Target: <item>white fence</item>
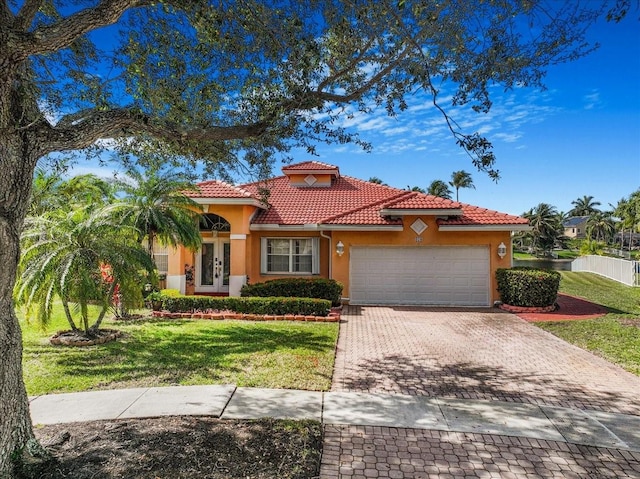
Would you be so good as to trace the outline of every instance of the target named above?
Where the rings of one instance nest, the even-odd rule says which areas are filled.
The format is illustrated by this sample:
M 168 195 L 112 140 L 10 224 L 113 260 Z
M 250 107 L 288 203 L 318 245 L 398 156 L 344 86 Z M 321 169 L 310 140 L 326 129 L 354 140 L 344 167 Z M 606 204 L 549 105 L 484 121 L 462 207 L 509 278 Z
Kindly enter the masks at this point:
M 602 256 L 589 255 L 580 257 L 574 260 L 571 264 L 571 271 L 583 271 L 595 273 L 630 286 L 640 286 L 640 262 Z

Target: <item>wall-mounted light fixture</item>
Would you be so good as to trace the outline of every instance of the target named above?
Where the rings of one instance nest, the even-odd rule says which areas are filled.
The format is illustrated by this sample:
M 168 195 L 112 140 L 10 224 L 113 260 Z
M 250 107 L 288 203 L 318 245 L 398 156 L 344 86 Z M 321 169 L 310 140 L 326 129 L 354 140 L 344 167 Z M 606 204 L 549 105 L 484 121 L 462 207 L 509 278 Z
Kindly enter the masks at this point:
M 337 245 L 336 243 L 336 253 L 338 256 L 342 256 L 344 253 L 344 245 L 341 241 L 338 241 Z
M 507 249 L 506 245 L 502 242 L 498 245 L 497 252 L 498 255 L 501 259 L 505 257 L 507 253 Z

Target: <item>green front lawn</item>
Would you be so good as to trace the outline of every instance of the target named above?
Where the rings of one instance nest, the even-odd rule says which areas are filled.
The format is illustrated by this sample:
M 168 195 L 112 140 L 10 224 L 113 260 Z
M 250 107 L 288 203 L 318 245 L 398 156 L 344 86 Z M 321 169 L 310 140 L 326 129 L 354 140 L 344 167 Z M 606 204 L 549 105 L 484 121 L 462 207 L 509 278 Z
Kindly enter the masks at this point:
M 592 302 L 605 306 L 610 309 L 611 317 L 640 317 L 640 288 L 629 287 L 623 284 L 592 273 L 578 272 L 561 272 L 562 278 L 560 285 L 560 292 L 585 298 Z
M 575 272 L 561 272 L 562 278 L 560 292 L 584 298 L 590 301 L 608 307 L 610 312 L 600 319 L 556 322 L 537 322 L 536 325 L 573 344 L 590 351 L 622 367 L 635 374 L 640 375 L 640 288 L 633 288 L 591 273 Z
M 55 311 L 52 323 L 45 331 L 23 321 L 24 377 L 29 395 L 61 392 L 136 387 L 208 384 L 232 384 L 252 387 L 326 390 L 330 387 L 338 329 L 337 323 L 258 322 L 189 320 L 117 322 L 105 322 L 103 327 L 121 329 L 126 336 L 108 344 L 81 348 L 52 346 L 47 342 L 53 331 L 69 328 L 59 311 Z

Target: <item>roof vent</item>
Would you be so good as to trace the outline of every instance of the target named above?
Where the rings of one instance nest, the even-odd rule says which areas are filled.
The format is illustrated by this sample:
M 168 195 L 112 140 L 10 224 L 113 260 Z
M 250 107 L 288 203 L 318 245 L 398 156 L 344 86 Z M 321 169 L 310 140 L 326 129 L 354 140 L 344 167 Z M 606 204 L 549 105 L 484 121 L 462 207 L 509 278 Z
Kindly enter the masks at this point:
M 317 181 L 317 180 L 315 176 L 310 174 L 304 178 L 305 183 L 309 186 L 310 186 L 314 185 Z
M 428 226 L 424 221 L 419 218 L 418 218 L 411 224 L 411 228 L 417 235 L 421 235 L 428 227 Z

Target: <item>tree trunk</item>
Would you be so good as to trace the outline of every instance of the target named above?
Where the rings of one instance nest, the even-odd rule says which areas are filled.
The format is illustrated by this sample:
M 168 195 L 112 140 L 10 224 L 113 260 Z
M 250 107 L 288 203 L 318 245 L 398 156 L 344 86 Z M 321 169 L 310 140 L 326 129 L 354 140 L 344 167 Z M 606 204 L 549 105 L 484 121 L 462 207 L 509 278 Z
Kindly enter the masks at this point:
M 14 310 L 13 293 L 20 253 L 20 234 L 29 202 L 33 173 L 38 157 L 29 146 L 28 135 L 18 132 L 9 132 L 0 130 L 0 340 L 0 478 L 4 479 L 14 477 L 14 460 L 24 463 L 32 462 L 29 456 L 36 457 L 41 450 L 34 438 L 27 394 L 23 379 L 22 360 L 22 337 L 20 327 Z

